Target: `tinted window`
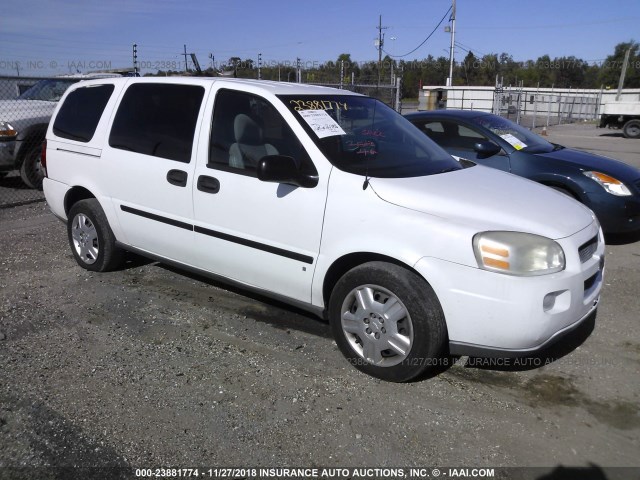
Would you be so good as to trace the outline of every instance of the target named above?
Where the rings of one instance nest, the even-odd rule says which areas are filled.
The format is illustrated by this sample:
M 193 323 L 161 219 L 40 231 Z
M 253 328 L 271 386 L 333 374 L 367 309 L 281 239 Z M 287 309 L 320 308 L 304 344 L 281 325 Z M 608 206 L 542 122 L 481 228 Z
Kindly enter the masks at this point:
M 280 99 L 291 111 L 332 164 L 342 170 L 352 173 L 374 177 L 393 178 L 404 178 L 436 174 L 463 168 L 458 162 L 418 130 L 406 119 L 382 103 L 370 97 L 351 95 L 281 95 Z
M 89 142 L 94 134 L 105 107 L 114 90 L 114 85 L 97 85 L 77 89 L 70 93 L 65 100 L 56 117 L 53 128 L 53 132 L 56 136 L 73 140 L 84 142 Z
M 271 103 L 257 95 L 223 89 L 216 95 L 210 142 L 209 167 L 255 176 L 258 163 L 262 157 L 270 155 L 282 155 L 294 158 L 302 172 L 314 175 L 317 173 L 307 153 L 298 139 L 284 119 Z
M 205 88 L 200 86 L 168 84 L 134 84 L 128 88 L 118 108 L 109 139 L 109 145 L 115 148 L 187 163 L 190 162 L 196 124 Z
M 449 120 L 436 120 L 430 121 L 418 120 L 414 120 L 415 124 L 430 138 L 444 148 L 451 148 L 459 150 L 464 150 L 473 151 L 476 142 L 487 141 L 486 137 L 474 130 L 465 126 Z

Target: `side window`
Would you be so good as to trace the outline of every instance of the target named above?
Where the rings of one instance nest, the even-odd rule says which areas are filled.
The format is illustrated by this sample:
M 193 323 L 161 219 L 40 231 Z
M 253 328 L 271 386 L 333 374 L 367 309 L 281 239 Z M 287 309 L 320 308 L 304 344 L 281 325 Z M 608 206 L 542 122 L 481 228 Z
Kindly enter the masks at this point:
M 474 144 L 487 138 L 465 126 L 452 121 L 442 121 L 441 123 L 443 131 L 440 135 L 440 139 L 433 138 L 442 146 L 448 148 L 452 148 L 460 150 L 474 151 Z
M 476 143 L 478 141 L 486 140 L 486 137 L 479 133 L 463 125 L 459 125 L 459 127 L 458 131 L 460 136 L 463 137 L 475 139 Z
M 440 121 L 430 121 L 425 123 L 421 122 L 416 124 L 427 136 L 433 140 L 438 140 L 436 139 L 444 134 L 444 129 Z
M 317 173 L 306 151 L 289 126 L 272 104 L 263 98 L 252 94 L 225 89 L 221 89 L 216 96 L 211 131 L 208 167 L 256 177 L 257 163 L 266 155 L 281 155 L 294 157 L 301 171 L 312 174 Z
M 175 84 L 135 83 L 128 88 L 117 111 L 109 138 L 109 146 L 115 148 L 186 163 L 190 162 L 197 119 L 204 94 L 204 88 L 200 86 Z
M 56 117 L 53 127 L 53 133 L 59 137 L 82 142 L 89 142 L 92 138 L 94 134 L 105 107 L 114 90 L 114 85 L 99 85 L 86 87 L 76 89 L 67 96 Z

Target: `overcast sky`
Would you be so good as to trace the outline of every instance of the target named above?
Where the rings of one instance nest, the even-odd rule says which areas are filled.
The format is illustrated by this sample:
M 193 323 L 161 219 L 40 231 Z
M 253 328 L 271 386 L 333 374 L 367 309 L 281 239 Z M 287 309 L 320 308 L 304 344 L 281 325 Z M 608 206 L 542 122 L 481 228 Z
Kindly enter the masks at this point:
M 217 0 L 182 2 L 175 0 L 22 0 L 4 3 L 0 17 L 0 74 L 40 75 L 132 66 L 132 44 L 137 43 L 139 60 L 144 68 L 142 72 L 154 71 L 162 65 L 183 67 L 183 45 L 196 54 L 203 68 L 211 65 L 210 53 L 218 63 L 235 56 L 257 60 L 258 52 L 266 62 L 293 62 L 297 56 L 309 63 L 335 60 L 340 53 L 350 53 L 353 60 L 364 61 L 378 59 L 374 40 L 377 36 L 378 15 L 382 14 L 386 52 L 400 56 L 416 48 L 445 15 L 445 21 L 425 44 L 404 59 L 423 59 L 428 55 L 448 57 L 450 37 L 443 29 L 448 23 L 451 0 L 325 0 L 319 1 L 299 0 L 225 1 Z M 547 53 L 552 57 L 573 55 L 582 59 L 598 62 L 610 55 L 617 43 L 634 39 L 640 42 L 640 0 L 542 0 L 532 1 L 496 0 L 457 0 L 456 59 L 462 59 L 470 49 L 477 55 L 506 52 L 518 60 L 535 59 Z

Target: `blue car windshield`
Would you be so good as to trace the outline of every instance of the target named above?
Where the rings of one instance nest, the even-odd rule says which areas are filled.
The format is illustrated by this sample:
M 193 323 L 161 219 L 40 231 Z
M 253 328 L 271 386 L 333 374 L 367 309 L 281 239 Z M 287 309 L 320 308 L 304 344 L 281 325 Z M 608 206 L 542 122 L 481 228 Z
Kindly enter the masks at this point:
M 490 131 L 504 140 L 516 149 L 532 153 L 547 153 L 554 150 L 554 145 L 548 142 L 541 137 L 535 134 L 529 130 L 515 123 L 501 117 L 494 115 L 482 115 L 471 119 L 472 122 Z
M 402 116 L 378 100 L 369 97 L 352 95 L 279 95 L 280 100 L 285 104 L 331 163 L 341 170 L 351 173 L 383 178 L 404 178 L 431 175 L 460 169 L 464 167 L 454 159 Z

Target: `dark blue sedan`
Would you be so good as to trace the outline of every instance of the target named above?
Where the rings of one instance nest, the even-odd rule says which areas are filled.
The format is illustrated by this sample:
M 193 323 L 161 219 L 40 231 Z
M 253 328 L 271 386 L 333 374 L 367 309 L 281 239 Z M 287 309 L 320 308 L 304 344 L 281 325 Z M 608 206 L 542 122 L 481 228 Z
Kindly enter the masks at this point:
M 550 143 L 527 129 L 499 116 L 475 111 L 449 110 L 437 110 L 407 114 L 406 118 L 453 156 L 469 159 L 479 164 L 509 172 L 549 186 L 575 198 L 591 209 L 597 216 L 605 232 L 612 233 L 640 231 L 640 170 L 619 161 Z

